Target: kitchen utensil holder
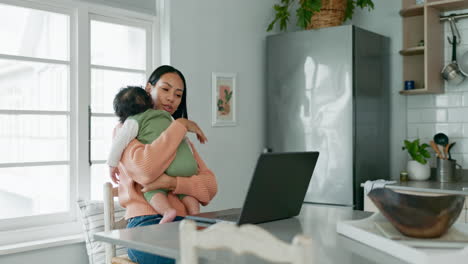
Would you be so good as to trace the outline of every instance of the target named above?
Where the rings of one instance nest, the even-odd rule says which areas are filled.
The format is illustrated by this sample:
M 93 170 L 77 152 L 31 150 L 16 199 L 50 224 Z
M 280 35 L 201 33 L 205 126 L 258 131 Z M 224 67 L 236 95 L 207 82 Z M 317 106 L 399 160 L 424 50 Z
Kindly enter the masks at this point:
M 440 182 L 455 182 L 458 180 L 457 177 L 457 172 L 456 168 L 457 166 L 461 169 L 460 165 L 456 163 L 456 160 L 442 159 L 437 158 L 436 179 Z

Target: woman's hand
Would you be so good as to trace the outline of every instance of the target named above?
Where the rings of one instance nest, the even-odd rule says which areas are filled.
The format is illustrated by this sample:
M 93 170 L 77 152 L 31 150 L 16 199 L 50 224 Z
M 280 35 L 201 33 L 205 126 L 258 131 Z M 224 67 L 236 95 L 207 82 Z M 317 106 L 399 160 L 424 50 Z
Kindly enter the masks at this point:
M 109 166 L 109 175 L 112 181 L 116 184 L 120 183 L 119 182 L 119 172 L 118 167 L 113 167 Z
M 188 131 L 196 134 L 198 140 L 203 144 L 208 141 L 205 135 L 198 125 L 194 122 L 185 118 L 180 118 L 176 120 L 183 125 L 184 125 Z
M 154 181 L 148 184 L 143 186 L 142 191 L 143 192 L 152 191 L 150 190 L 165 189 L 173 190 L 176 188 L 177 182 L 176 177 L 169 176 L 165 174 L 163 174 L 160 176 Z

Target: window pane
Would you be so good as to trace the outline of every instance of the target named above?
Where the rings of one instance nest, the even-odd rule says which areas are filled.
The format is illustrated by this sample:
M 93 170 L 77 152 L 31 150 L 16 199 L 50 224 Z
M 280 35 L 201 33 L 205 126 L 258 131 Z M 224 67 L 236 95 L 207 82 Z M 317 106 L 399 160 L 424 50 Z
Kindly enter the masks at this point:
M 114 117 L 92 117 L 91 122 L 91 160 L 107 160 L 107 156 L 112 142 L 112 137 L 113 129 L 118 122 L 118 119 Z
M 50 64 L 0 59 L 0 109 L 19 110 L 56 110 L 67 111 L 69 108 L 68 100 L 69 70 L 67 65 Z
M 47 161 L 65 161 L 69 160 L 68 141 L 68 116 L 53 116 L 31 115 L 12 115 L 0 114 L 0 149 L 0 163 L 36 162 Z
M 139 86 L 143 86 L 145 83 L 145 74 L 123 72 L 119 71 L 115 71 L 96 69 L 91 69 L 91 108 L 94 113 L 114 113 L 113 106 L 113 101 L 114 97 L 120 88 L 130 85 Z
M 103 186 L 105 182 L 110 182 L 115 186 L 117 186 L 111 180 L 109 176 L 108 170 L 108 166 L 105 164 L 95 164 L 91 166 L 91 199 L 94 200 L 102 200 L 103 198 Z
M 61 165 L 59 166 L 18 167 L 16 168 L 0 168 L 0 219 L 55 213 L 61 212 L 65 212 L 69 210 L 69 165 Z
M 91 63 L 97 65 L 110 66 L 144 70 L 146 61 L 146 49 L 145 51 L 146 40 L 145 29 L 116 24 L 91 20 Z
M 26 8 L 2 4 L 0 4 L 0 30 L 1 34 L 0 49 L 0 53 L 11 55 L 17 55 L 31 57 L 36 57 L 61 60 L 69 60 L 69 16 L 67 15 Z

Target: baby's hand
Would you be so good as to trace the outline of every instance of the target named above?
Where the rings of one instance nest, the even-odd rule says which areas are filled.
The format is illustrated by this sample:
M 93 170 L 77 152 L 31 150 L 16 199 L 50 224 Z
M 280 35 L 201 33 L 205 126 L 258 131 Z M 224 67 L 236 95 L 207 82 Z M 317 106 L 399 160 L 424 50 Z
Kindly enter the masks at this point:
M 118 176 L 119 172 L 118 167 L 113 167 L 109 166 L 109 171 L 110 177 L 115 184 L 118 184 L 119 182 L 119 174 Z

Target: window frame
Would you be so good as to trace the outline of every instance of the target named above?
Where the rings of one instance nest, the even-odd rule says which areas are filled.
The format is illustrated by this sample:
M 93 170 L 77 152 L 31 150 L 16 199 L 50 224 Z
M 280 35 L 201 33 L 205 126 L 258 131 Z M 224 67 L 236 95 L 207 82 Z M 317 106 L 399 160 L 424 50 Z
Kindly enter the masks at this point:
M 90 30 L 90 19 L 113 23 L 140 27 L 146 30 L 146 77 L 150 74 L 154 66 L 160 63 L 159 16 L 125 10 L 93 3 L 73 1 L 67 2 L 55 0 L 0 0 L 0 4 L 4 4 L 69 15 L 69 61 L 65 64 L 69 65 L 69 76 L 68 93 L 69 107 L 68 111 L 0 110 L 0 113 L 17 114 L 61 114 L 68 113 L 69 123 L 69 161 L 60 161 L 2 164 L 0 167 L 43 165 L 69 164 L 69 212 L 53 214 L 47 214 L 0 220 L 0 246 L 72 235 L 81 234 L 82 230 L 78 214 L 79 209 L 75 202 L 79 199 L 89 200 L 91 196 L 91 155 L 89 146 L 90 134 L 90 116 L 89 107 L 91 103 L 90 93 L 91 95 Z M 64 61 L 11 55 L 0 55 L 0 59 L 7 57 L 11 59 L 63 64 Z M 103 113 L 94 113 L 101 117 Z M 109 117 L 113 114 L 104 114 Z

